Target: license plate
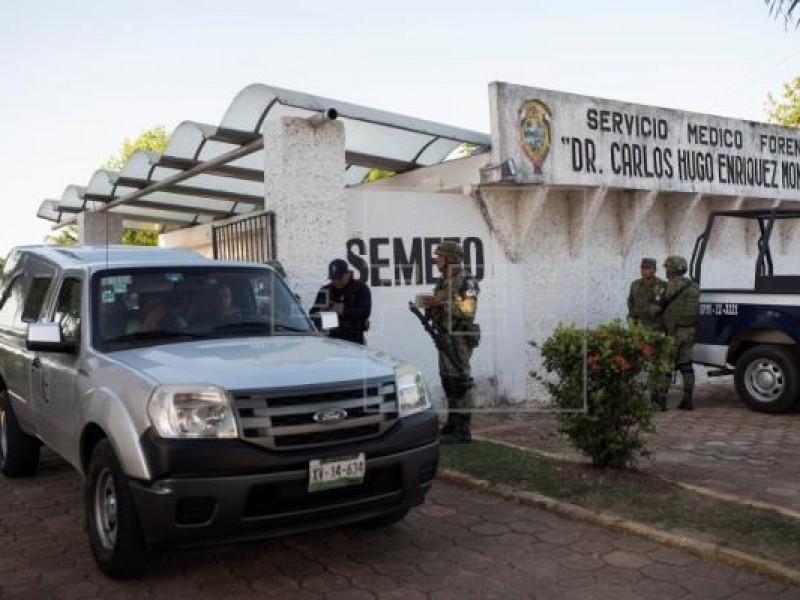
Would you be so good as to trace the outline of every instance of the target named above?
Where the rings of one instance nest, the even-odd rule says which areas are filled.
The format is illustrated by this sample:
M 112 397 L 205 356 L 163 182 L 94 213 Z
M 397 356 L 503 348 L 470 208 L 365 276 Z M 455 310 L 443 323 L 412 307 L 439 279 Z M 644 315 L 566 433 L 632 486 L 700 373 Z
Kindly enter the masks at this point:
M 365 455 L 361 453 L 356 456 L 334 458 L 330 459 L 310 460 L 309 465 L 309 492 L 313 492 L 362 483 L 365 475 Z

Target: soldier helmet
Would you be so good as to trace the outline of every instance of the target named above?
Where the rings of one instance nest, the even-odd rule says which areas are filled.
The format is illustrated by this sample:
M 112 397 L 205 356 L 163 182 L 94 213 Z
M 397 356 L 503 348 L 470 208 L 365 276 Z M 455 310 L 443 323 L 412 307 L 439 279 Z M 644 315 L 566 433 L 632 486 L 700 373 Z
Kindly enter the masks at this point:
M 669 271 L 678 271 L 684 274 L 688 269 L 687 260 L 681 256 L 671 255 L 665 260 L 664 264 L 664 268 Z
M 657 266 L 657 261 L 653 258 L 642 258 L 640 267 L 644 267 L 651 268 L 651 269 L 656 270 Z
M 435 255 L 444 257 L 448 262 L 455 263 L 460 263 L 463 258 L 463 250 L 460 244 L 454 241 L 444 241 L 436 247 L 434 253 Z

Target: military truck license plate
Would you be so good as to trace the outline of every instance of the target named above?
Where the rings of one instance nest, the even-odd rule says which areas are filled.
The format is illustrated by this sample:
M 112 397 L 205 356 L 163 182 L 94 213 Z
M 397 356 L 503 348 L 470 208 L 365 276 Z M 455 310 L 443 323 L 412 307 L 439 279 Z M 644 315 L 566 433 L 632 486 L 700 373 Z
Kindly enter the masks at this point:
M 356 456 L 329 459 L 313 460 L 309 461 L 309 492 L 320 491 L 344 486 L 361 484 L 364 478 L 366 462 L 364 453 L 360 453 Z

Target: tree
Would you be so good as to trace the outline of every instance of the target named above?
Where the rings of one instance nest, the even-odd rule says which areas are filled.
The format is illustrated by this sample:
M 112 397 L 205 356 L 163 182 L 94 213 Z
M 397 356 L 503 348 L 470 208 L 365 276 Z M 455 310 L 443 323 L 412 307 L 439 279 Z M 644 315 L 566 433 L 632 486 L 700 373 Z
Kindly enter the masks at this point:
M 58 230 L 58 234 L 51 234 L 45 237 L 45 243 L 50 244 L 64 246 L 69 246 L 78 245 L 79 242 L 78 238 L 77 227 L 74 225 L 68 225 Z
M 800 4 L 800 0 L 763 0 L 769 6 L 770 14 L 776 17 L 783 17 L 784 21 L 787 26 L 792 21 L 796 11 Z M 800 19 L 799 17 L 795 26 L 800 26 Z
M 113 170 L 121 170 L 130 158 L 136 151 L 143 150 L 157 152 L 162 152 L 166 149 L 169 139 L 164 125 L 158 125 L 142 132 L 134 139 L 125 138 L 118 153 L 107 158 L 102 165 L 102 169 Z M 124 229 L 122 233 L 122 243 L 126 245 L 155 246 L 158 242 L 158 233 L 154 232 L 128 229 Z M 79 243 L 76 225 L 68 225 L 61 229 L 58 234 L 46 236 L 45 242 L 49 244 L 72 246 Z
M 125 138 L 117 155 L 108 157 L 101 167 L 110 170 L 121 170 L 130 157 L 137 151 L 142 150 L 163 153 L 167 146 L 169 140 L 164 125 L 157 125 L 140 133 L 139 136 L 134 139 Z
M 776 100 L 772 94 L 768 94 L 765 104 L 767 109 L 769 121 L 790 127 L 800 127 L 800 75 L 790 82 L 783 85 L 783 92 L 780 98 Z

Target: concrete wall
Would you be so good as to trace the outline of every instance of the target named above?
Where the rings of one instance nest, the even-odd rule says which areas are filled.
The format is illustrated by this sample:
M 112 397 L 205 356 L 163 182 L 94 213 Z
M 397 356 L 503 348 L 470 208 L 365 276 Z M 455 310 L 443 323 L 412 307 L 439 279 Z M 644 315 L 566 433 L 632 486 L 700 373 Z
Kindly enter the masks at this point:
M 211 224 L 203 224 L 197 226 L 178 230 L 162 234 L 159 238 L 159 245 L 167 247 L 178 247 L 188 249 L 208 258 L 213 258 L 213 236 Z
M 443 238 L 456 238 L 463 242 L 467 253 L 467 262 L 473 274 L 481 279 L 477 319 L 483 331 L 481 343 L 474 353 L 472 367 L 482 405 L 499 405 L 525 397 L 526 377 L 524 329 L 517 326 L 522 319 L 523 289 L 519 266 L 511 264 L 483 218 L 478 203 L 463 194 L 404 191 L 383 191 L 370 185 L 347 191 L 347 256 L 359 276 L 366 277 L 371 287 L 374 307 L 368 339 L 369 346 L 396 356 L 422 369 L 436 399 L 443 400 L 438 374 L 437 354 L 433 342 L 407 306 L 417 293 L 430 293 L 439 272 L 432 265 L 434 248 Z M 408 273 L 398 272 L 399 265 L 409 265 Z
M 328 263 L 333 257 L 342 254 L 345 240 L 345 172 L 344 129 L 341 121 L 330 121 L 314 127 L 307 119 L 283 118 L 278 120 L 265 122 L 263 129 L 265 144 L 265 210 L 274 212 L 276 216 L 276 237 L 277 255 L 286 269 L 289 283 L 307 305 L 312 302 Z
M 78 235 L 79 243 L 83 245 L 97 245 L 120 244 L 122 239 L 123 219 L 121 215 L 107 212 L 81 212 L 78 216 L 77 222 L 78 226 Z
M 413 363 L 424 371 L 437 399 L 441 399 L 434 346 L 406 306 L 416 293 L 431 290 L 436 274 L 431 255 L 438 240 L 450 237 L 469 241 L 471 268 L 482 270 L 482 290 L 477 317 L 484 334 L 473 363 L 481 406 L 496 406 L 527 401 L 546 401 L 546 396 L 529 372 L 539 369 L 539 354 L 528 342 L 543 342 L 561 321 L 591 326 L 608 319 L 625 317 L 629 283 L 638 276 L 641 257 L 655 257 L 661 265 L 668 254 L 689 256 L 711 210 L 770 206 L 772 201 L 685 193 L 502 183 L 481 184 L 482 175 L 495 173 L 486 154 L 423 169 L 349 189 L 344 187 L 344 138 L 341 123 L 333 122 L 316 128 L 301 118 L 265 123 L 265 209 L 276 212 L 277 255 L 287 268 L 289 282 L 308 309 L 318 288 L 326 282 L 326 264 L 335 257 L 347 258 L 373 289 L 374 310 L 368 345 Z M 756 252 L 754 231 L 734 220 L 715 233 L 704 264 L 703 287 L 752 287 Z M 778 272 L 800 274 L 793 259 L 800 231 L 797 226 L 780 226 L 773 251 Z M 163 242 L 210 253 L 210 227 L 204 226 L 163 236 Z M 397 271 L 397 264 L 412 265 L 407 272 Z

